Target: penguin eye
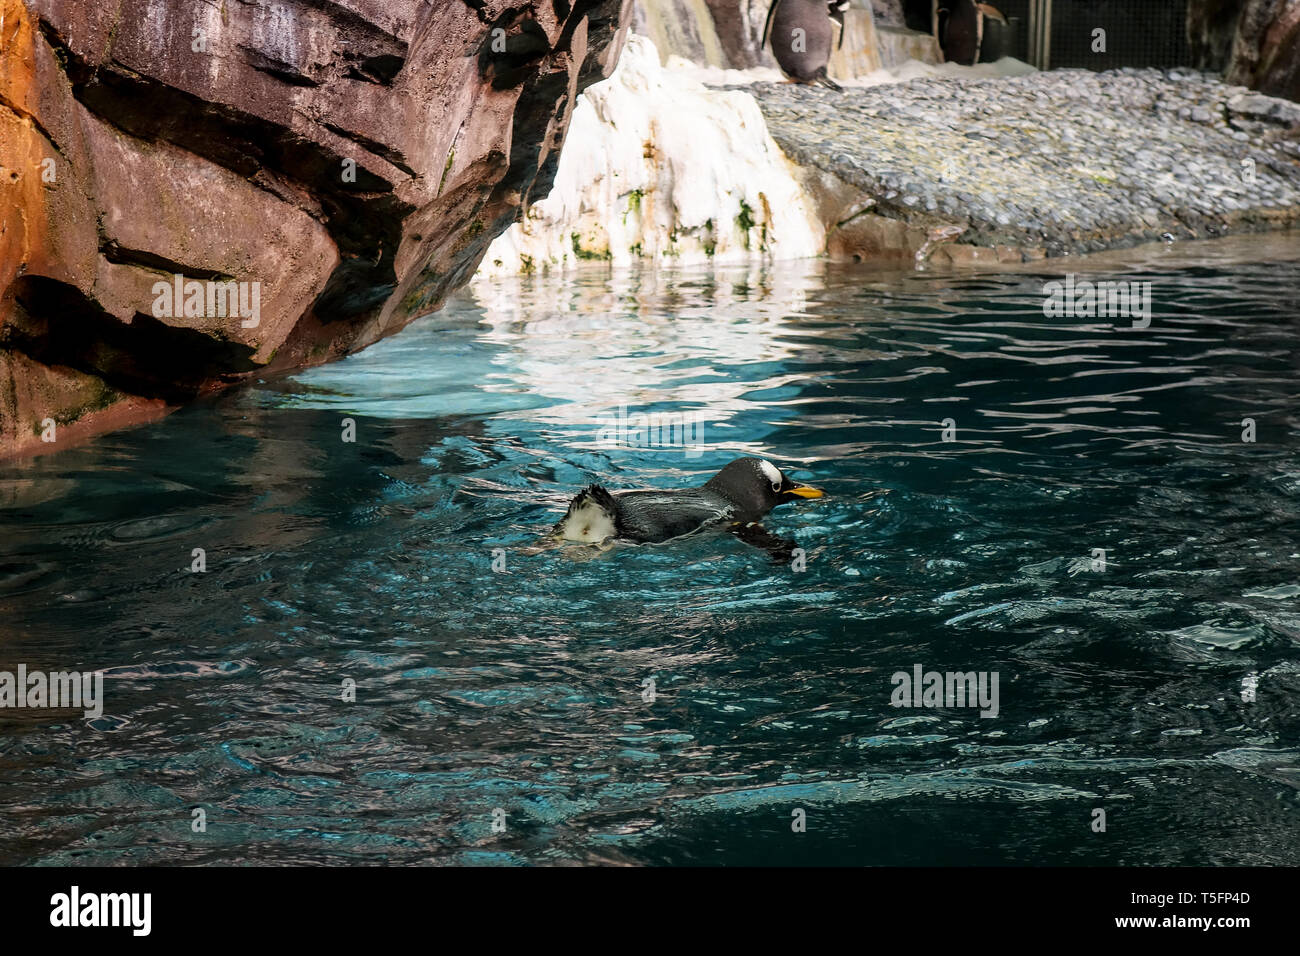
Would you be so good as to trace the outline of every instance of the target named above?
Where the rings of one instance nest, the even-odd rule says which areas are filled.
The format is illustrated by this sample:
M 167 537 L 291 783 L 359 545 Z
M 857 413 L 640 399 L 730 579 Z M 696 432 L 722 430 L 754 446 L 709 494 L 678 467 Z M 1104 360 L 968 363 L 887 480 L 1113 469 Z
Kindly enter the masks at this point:
M 768 479 L 774 491 L 779 491 L 784 483 L 784 476 L 778 468 L 765 460 L 757 459 L 757 469 Z

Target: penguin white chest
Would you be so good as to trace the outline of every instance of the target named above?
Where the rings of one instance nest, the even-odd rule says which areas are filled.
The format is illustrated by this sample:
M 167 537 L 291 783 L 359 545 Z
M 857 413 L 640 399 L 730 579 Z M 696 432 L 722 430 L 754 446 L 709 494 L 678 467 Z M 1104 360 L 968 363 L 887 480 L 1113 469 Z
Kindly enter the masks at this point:
M 597 544 L 616 534 L 614 518 L 600 504 L 589 498 L 574 506 L 560 524 L 558 530 L 561 538 L 570 541 Z

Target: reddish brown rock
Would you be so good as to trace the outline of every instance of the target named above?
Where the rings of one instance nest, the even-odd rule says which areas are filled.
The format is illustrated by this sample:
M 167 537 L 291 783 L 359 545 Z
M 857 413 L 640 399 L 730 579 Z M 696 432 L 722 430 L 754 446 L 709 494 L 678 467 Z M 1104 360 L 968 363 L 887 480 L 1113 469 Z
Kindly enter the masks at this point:
M 204 0 L 0 0 L 0 455 L 46 450 L 39 423 L 52 418 L 68 436 L 90 430 L 92 420 L 116 425 L 254 374 L 318 363 L 367 346 L 435 308 L 472 274 L 488 245 L 526 205 L 548 192 L 577 94 L 615 67 L 631 0 Z M 238 289 L 257 293 L 257 321 L 211 304 Z M 179 273 L 186 302 L 162 302 L 160 290 Z
M 1227 81 L 1249 86 L 1269 95 L 1300 101 L 1300 0 L 1277 0 L 1270 5 L 1254 4 L 1244 13 L 1239 23 L 1231 61 L 1226 75 Z
M 1300 101 L 1300 0 L 1191 0 L 1188 6 L 1187 29 L 1191 51 L 1199 67 L 1223 71 L 1229 83 L 1247 86 L 1269 95 Z

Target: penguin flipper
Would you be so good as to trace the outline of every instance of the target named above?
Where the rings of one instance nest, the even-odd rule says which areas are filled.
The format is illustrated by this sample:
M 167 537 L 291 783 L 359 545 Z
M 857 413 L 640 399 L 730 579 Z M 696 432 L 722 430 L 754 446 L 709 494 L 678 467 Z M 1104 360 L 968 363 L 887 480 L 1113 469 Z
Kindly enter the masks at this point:
M 739 539 L 749 545 L 766 551 L 775 563 L 789 563 L 798 544 L 794 540 L 781 538 L 768 531 L 762 525 L 752 522 L 733 524 L 729 530 Z
M 837 48 L 842 49 L 846 32 L 845 15 L 850 8 L 850 0 L 828 0 L 828 13 L 831 19 L 839 25 L 839 34 Z
M 593 544 L 599 544 L 608 539 L 619 535 L 621 531 L 620 511 L 612 494 L 601 485 L 593 484 L 582 491 L 571 500 L 565 515 L 554 527 L 552 535 L 564 540 Z
M 782 0 L 772 0 L 767 15 L 760 45 L 760 51 L 767 46 L 768 41 L 773 18 L 777 8 Z

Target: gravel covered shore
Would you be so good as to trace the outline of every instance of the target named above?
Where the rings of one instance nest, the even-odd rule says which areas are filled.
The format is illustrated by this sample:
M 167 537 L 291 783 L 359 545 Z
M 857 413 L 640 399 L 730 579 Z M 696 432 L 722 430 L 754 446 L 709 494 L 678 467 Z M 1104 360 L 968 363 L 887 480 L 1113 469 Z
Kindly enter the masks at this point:
M 964 228 L 954 246 L 944 248 L 942 257 L 956 264 L 989 256 L 1003 261 L 1094 251 L 1172 236 L 1189 239 L 1282 227 L 1300 221 L 1300 105 L 1224 84 L 1213 75 L 1194 72 L 1128 69 L 1104 73 L 1070 70 L 988 79 L 929 78 L 882 86 L 850 88 L 840 93 L 818 87 L 759 83 L 744 87 L 759 103 L 772 136 L 797 166 L 829 175 L 864 195 L 858 211 L 931 231 L 950 225 Z

